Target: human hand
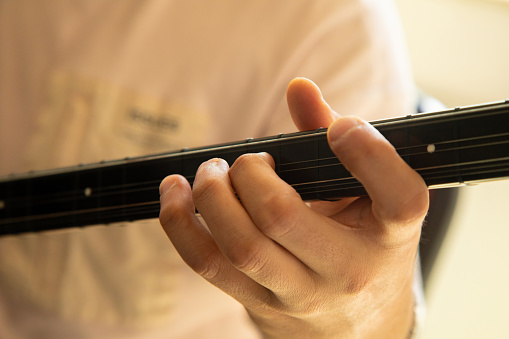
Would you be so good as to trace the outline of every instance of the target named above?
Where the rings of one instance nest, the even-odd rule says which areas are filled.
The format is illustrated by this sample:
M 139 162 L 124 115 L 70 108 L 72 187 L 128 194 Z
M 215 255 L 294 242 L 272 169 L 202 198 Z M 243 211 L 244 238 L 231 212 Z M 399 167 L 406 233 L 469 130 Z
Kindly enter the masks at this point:
M 242 155 L 230 169 L 224 160 L 214 159 L 200 165 L 192 189 L 183 177 L 175 175 L 167 177 L 161 184 L 161 224 L 184 261 L 199 274 L 243 304 L 253 320 L 268 338 L 347 338 L 352 337 L 405 338 L 411 325 L 413 313 L 412 278 L 421 225 L 428 208 L 428 192 L 424 181 L 398 155 L 390 144 L 370 125 L 357 118 L 349 117 L 339 118 L 323 100 L 317 86 L 304 79 L 295 79 L 288 88 L 288 103 L 297 128 L 306 130 L 329 125 L 329 144 L 340 160 L 365 187 L 370 197 L 346 199 L 333 203 L 327 202 L 304 203 L 294 189 L 281 180 L 275 173 L 273 160 L 267 153 Z M 208 231 L 195 215 L 195 206 L 207 224 Z

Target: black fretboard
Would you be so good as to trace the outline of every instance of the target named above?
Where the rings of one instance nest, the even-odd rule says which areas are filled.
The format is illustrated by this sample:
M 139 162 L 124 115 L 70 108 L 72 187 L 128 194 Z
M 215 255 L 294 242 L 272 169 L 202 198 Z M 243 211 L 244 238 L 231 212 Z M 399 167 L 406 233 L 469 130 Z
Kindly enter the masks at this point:
M 144 219 L 159 217 L 159 184 L 164 177 L 170 174 L 182 174 L 192 184 L 197 168 L 203 162 L 214 157 L 226 159 L 231 165 L 242 153 L 269 152 L 275 160 L 277 174 L 298 191 L 304 200 L 330 200 L 365 194 L 363 187 L 343 166 L 336 158 L 328 146 L 325 128 L 314 131 L 281 135 L 176 152 L 27 174 L 15 175 L 0 178 L 0 235 L 14 234 Z M 431 188 L 509 177 L 509 103 L 507 101 L 371 122 L 394 146 L 403 159 L 420 174 Z

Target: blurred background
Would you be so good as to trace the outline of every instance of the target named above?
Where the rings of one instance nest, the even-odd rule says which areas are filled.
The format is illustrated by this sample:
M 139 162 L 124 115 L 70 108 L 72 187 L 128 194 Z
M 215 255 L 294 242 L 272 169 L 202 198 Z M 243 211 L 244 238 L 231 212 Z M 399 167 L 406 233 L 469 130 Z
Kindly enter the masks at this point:
M 426 291 L 428 310 L 426 321 L 419 332 L 418 339 L 463 338 L 509 338 L 509 215 L 509 180 L 461 188 L 457 207 L 436 263 L 432 270 Z M 509 0 L 396 0 L 405 30 L 417 84 L 424 91 L 440 100 L 448 107 L 462 106 L 500 100 L 509 99 Z

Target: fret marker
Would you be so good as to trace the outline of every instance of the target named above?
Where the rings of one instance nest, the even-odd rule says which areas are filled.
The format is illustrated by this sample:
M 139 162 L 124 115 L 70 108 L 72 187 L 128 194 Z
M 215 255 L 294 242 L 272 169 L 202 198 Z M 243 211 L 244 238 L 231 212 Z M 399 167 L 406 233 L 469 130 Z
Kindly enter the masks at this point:
M 431 154 L 431 153 L 435 152 L 435 148 L 436 149 L 434 144 L 429 144 L 427 147 L 427 152 Z
M 0 210 L 5 208 L 5 202 L 2 200 L 0 200 Z
M 90 197 L 92 194 L 92 189 L 89 187 L 88 187 L 84 189 L 84 194 L 86 197 Z

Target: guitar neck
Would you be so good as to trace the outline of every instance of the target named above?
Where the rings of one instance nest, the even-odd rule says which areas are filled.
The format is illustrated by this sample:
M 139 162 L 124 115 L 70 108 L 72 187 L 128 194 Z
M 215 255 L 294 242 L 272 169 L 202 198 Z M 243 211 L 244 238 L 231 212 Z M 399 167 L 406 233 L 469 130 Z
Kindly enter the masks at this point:
M 267 152 L 274 158 L 278 175 L 297 190 L 304 200 L 332 200 L 365 194 L 364 188 L 344 167 L 333 154 L 327 143 L 326 128 L 315 131 L 287 134 L 195 149 L 186 149 L 176 152 L 61 169 L 9 176 L 0 179 L 0 235 L 14 234 L 154 218 L 159 214 L 159 183 L 168 174 L 182 174 L 192 185 L 197 168 L 202 162 L 215 157 L 224 159 L 231 164 L 243 153 Z M 509 177 L 509 102 L 505 101 L 371 122 L 393 145 L 404 160 L 423 177 L 430 188 L 450 186 Z

